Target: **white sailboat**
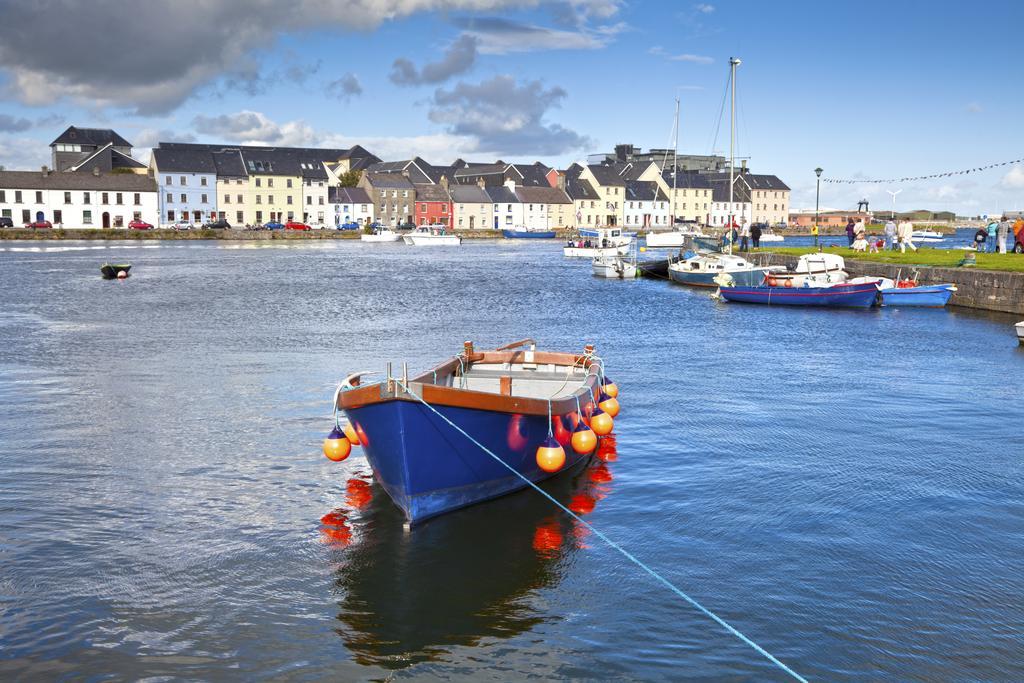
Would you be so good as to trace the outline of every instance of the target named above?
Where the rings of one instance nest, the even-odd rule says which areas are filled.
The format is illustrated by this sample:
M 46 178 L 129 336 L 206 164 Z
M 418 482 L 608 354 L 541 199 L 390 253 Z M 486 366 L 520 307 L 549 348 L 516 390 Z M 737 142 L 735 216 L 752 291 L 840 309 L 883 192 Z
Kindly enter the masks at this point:
M 637 262 L 636 242 L 633 242 L 629 255 L 600 255 L 595 257 L 592 262 L 592 271 L 595 276 L 613 279 L 631 279 L 637 277 L 639 273 Z
M 443 225 L 424 225 L 416 228 L 413 233 L 403 236 L 405 243 L 415 246 L 457 246 L 461 245 L 461 237 L 447 233 L 447 226 Z

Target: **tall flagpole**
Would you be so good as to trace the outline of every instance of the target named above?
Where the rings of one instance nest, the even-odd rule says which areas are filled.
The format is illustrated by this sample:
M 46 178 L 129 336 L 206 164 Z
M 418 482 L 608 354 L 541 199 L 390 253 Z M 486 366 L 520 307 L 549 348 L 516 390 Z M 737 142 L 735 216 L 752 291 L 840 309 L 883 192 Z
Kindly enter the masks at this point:
M 736 68 L 741 63 L 740 59 L 732 57 L 729 62 L 731 69 L 730 77 L 731 83 L 731 118 L 730 141 L 730 165 L 729 188 L 729 208 L 727 228 L 727 232 L 728 238 L 727 242 L 728 248 L 728 253 L 732 255 L 733 239 L 733 230 L 734 216 L 733 212 L 734 194 L 735 138 Z

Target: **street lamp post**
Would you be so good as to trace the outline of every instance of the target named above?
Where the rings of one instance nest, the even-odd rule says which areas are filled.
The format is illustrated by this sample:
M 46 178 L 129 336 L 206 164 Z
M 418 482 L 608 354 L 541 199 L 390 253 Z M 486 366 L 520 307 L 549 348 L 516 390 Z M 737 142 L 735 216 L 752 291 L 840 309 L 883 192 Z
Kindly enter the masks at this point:
M 817 178 L 816 185 L 816 204 L 814 234 L 814 243 L 815 247 L 819 247 L 819 217 L 820 195 L 820 178 L 823 170 L 820 166 L 814 170 Z

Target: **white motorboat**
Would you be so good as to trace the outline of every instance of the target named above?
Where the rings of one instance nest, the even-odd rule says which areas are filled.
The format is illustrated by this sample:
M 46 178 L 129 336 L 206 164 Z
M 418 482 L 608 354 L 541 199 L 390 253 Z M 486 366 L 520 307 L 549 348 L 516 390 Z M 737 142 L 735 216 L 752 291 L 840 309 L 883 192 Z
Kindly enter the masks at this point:
M 946 237 L 940 232 L 933 230 L 921 229 L 923 230 L 914 230 L 912 233 L 912 240 L 916 242 L 934 242 L 941 241 Z
M 394 242 L 402 240 L 402 235 L 388 228 L 378 228 L 371 234 L 367 234 L 365 233 L 361 235 L 361 241 L 368 242 Z
M 603 255 L 595 257 L 592 262 L 592 271 L 595 276 L 614 279 L 631 279 L 639 276 L 636 242 L 632 242 L 629 256 L 619 255 Z
M 1024 345 L 1024 321 L 1016 323 L 1015 328 L 1018 340 L 1021 345 Z
M 764 280 L 769 268 L 756 265 L 736 255 L 720 253 L 704 253 L 673 263 L 668 266 L 668 276 L 673 281 L 685 285 L 705 287 L 716 287 L 720 284 L 715 278 L 724 273 L 732 277 L 734 284 L 745 286 L 759 286 Z
M 603 228 L 581 229 L 577 237 L 569 239 L 563 248 L 564 257 L 585 258 L 592 259 L 599 256 L 611 256 L 628 254 L 633 237 L 614 227 Z
M 677 228 L 669 231 L 653 231 L 646 234 L 645 240 L 647 248 L 678 248 L 686 246 L 688 238 L 697 237 L 709 237 L 699 229 L 691 229 Z
M 403 236 L 405 243 L 415 246 L 457 246 L 461 244 L 461 237 L 447 233 L 447 226 L 441 225 L 418 226 L 413 233 Z
M 792 270 L 774 271 L 769 276 L 777 281 L 783 287 L 788 279 L 795 287 L 809 286 L 826 286 L 830 284 L 847 282 L 848 278 L 843 257 L 839 255 L 823 252 L 800 255 L 796 265 Z
M 775 243 L 784 241 L 784 236 L 777 234 L 770 228 L 764 228 L 759 239 L 760 242 L 768 242 Z

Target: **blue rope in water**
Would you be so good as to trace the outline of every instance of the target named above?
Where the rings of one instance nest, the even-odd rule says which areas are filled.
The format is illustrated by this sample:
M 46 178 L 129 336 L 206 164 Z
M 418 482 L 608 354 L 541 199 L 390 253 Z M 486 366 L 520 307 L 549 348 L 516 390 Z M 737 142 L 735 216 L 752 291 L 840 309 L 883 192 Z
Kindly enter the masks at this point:
M 655 570 L 637 558 L 602 532 L 573 512 L 490 450 L 414 392 L 401 381 L 396 380 L 403 390 L 416 399 L 453 428 L 559 508 L 591 531 L 602 540 L 692 606 L 763 656 L 791 677 L 802 683 L 808 682 L 800 675 L 716 614 L 678 588 Z

